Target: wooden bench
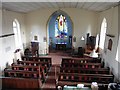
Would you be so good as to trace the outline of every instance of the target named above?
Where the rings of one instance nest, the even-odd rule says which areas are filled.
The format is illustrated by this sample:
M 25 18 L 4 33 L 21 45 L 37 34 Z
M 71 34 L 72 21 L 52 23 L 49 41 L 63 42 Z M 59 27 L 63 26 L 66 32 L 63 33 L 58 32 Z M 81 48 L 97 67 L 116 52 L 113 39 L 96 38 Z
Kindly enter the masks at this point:
M 102 68 L 98 69 L 94 68 L 95 69 L 91 68 L 75 68 L 77 67 L 73 68 L 75 67 L 70 68 L 66 67 L 60 67 L 60 73 L 75 73 L 88 74 L 110 74 L 109 69 L 107 68 Z
M 46 62 L 49 64 L 50 67 L 52 65 L 51 61 L 52 63 L 51 58 L 52 57 L 41 57 L 43 56 L 39 57 L 32 57 L 22 56 L 22 60 L 25 61 L 33 61 Z
M 76 85 L 75 86 L 78 84 L 84 84 L 86 86 L 91 86 L 92 82 L 97 82 L 100 87 L 103 85 L 105 85 L 106 88 L 107 86 L 110 82 L 113 82 L 114 76 L 110 74 L 109 70 L 110 72 L 109 68 L 104 68 L 104 66 L 101 62 L 101 59 L 93 58 L 62 58 L 61 66 L 60 69 L 60 73 L 58 75 L 57 86 L 61 86 L 63 87 L 65 85 L 71 85 L 69 86 L 74 85 L 72 86 Z
M 17 60 L 17 64 L 28 65 L 37 66 L 42 65 L 40 66 L 45 66 L 49 68 L 50 67 L 48 63 L 49 62 L 44 62 L 32 61 L 21 61 Z
M 44 67 L 44 73 L 47 74 L 50 68 L 50 66 L 47 62 L 43 62 L 33 61 L 21 61 L 17 60 L 17 64 L 19 65 L 23 65 L 26 66 L 24 65 L 31 66 L 42 66 L 43 69 Z
M 30 89 L 35 90 L 39 90 L 40 87 L 41 89 L 42 84 L 40 79 L 24 78 L 20 78 L 8 77 L 2 77 L 2 90 L 6 90 L 4 89 L 10 90 L 8 89 L 15 90 L 19 90 L 17 89 L 23 90 L 27 90 L 25 89 L 30 90 L 32 90 Z
M 99 84 L 106 84 L 107 86 L 110 82 L 114 82 L 113 81 L 114 76 L 113 75 L 99 74 L 85 74 L 71 73 L 59 73 L 58 77 L 58 81 L 57 85 L 61 85 L 61 81 L 62 83 L 62 85 L 73 85 L 82 83 L 86 83 L 86 86 L 91 84 L 93 82 L 97 82 Z
M 13 77 L 26 78 L 40 78 L 43 83 L 45 80 L 45 75 L 43 69 L 44 71 L 44 68 L 39 66 L 31 66 L 17 65 L 12 65 L 11 67 L 13 68 L 9 69 L 4 69 L 4 73 L 5 77 Z
M 14 63 L 13 63 L 9 69 L 7 68 L 4 69 L 4 76 L 6 77 L 2 78 L 3 82 L 3 89 L 5 88 L 9 89 L 13 88 L 11 89 L 17 89 L 15 88 L 19 89 L 19 88 L 24 90 L 25 88 L 30 89 L 32 88 L 36 90 L 36 89 L 39 90 L 39 89 L 44 81 L 45 81 L 46 77 L 45 76 L 48 71 L 48 70 L 51 66 L 51 57 L 31 57 L 23 56 L 22 59 L 23 61 L 16 60 L 18 61 Z
M 101 63 L 101 59 L 97 58 L 62 58 L 62 63 Z
M 100 63 L 73 63 L 75 64 L 71 63 L 69 63 L 65 62 L 61 64 L 61 67 L 66 67 L 73 68 L 71 67 L 82 68 L 102 68 L 104 66 Z
M 92 81 L 91 83 L 83 82 L 74 82 L 70 81 L 72 82 L 68 81 L 58 81 L 56 84 L 56 88 L 59 86 L 63 87 L 62 88 L 66 85 L 71 86 L 77 86 L 79 84 L 84 84 L 85 87 L 91 87 Z M 99 87 L 103 87 L 106 88 L 104 87 L 108 88 L 108 84 L 100 83 L 98 83 L 98 87 L 101 88 Z M 108 90 L 106 89 L 102 89 L 103 90 Z M 101 89 L 100 89 L 100 90 L 101 90 Z

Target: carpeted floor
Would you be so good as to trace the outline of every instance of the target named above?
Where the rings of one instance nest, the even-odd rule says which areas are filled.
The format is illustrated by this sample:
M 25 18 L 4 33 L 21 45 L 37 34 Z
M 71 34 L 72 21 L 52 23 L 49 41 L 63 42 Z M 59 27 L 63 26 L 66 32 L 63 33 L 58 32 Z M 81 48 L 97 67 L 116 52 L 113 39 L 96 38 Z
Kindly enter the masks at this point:
M 55 52 L 51 52 L 48 56 L 51 56 L 52 58 L 52 65 L 60 65 L 63 57 L 70 57 L 69 53 L 70 54 L 71 53 L 64 51 L 53 51 Z

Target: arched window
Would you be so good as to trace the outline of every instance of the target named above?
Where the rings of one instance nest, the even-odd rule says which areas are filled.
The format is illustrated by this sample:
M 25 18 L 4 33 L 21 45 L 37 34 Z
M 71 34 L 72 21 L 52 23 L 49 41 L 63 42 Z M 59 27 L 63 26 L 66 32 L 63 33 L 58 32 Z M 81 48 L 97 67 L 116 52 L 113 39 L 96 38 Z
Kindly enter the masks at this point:
M 95 49 L 99 48 L 98 47 L 99 38 L 99 34 L 97 34 L 96 38 L 96 42 Z
M 60 15 L 56 18 L 55 25 L 55 37 L 58 38 L 63 38 L 67 37 L 68 28 L 67 27 L 67 21 L 65 16 L 64 15 Z
M 120 36 L 119 36 L 118 40 L 119 38 L 117 47 L 116 58 L 115 57 L 116 61 L 119 61 L 120 62 L 118 59 L 119 57 L 118 53 L 118 49 L 120 49 L 119 44 L 120 46 Z
M 106 19 L 104 18 L 102 23 L 101 26 L 100 39 L 99 47 L 102 49 L 104 49 L 105 36 L 106 35 L 107 25 Z
M 116 56 L 117 57 L 115 58 L 117 62 L 118 60 L 118 47 L 117 49 Z
M 20 27 L 19 22 L 15 19 L 13 22 L 13 31 L 15 35 L 14 34 L 15 42 L 16 49 L 22 49 L 21 34 L 20 31 Z

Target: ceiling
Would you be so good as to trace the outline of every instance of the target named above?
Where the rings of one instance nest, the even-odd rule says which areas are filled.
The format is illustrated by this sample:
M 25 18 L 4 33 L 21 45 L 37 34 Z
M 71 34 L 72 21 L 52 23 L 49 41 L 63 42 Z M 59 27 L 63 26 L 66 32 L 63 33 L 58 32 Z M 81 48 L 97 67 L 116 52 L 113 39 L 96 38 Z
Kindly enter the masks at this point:
M 119 2 L 3 2 L 2 4 L 2 8 L 9 10 L 18 12 L 27 13 L 38 9 L 53 8 L 59 8 L 57 9 L 66 8 L 76 8 L 88 10 L 92 11 L 96 11 L 98 12 L 103 11 L 107 9 L 111 8 L 119 4 L 117 3 Z

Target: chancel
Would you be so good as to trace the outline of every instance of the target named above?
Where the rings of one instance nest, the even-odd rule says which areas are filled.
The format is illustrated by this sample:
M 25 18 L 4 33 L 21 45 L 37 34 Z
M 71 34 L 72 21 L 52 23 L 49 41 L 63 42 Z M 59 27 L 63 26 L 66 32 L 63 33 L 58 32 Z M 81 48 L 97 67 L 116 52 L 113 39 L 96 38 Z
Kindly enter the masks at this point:
M 118 52 L 120 40 L 119 31 L 119 12 L 120 7 L 119 2 L 108 2 L 107 0 L 103 0 L 106 2 L 81 2 L 78 0 L 66 0 L 69 2 L 58 0 L 60 1 L 52 0 L 53 1 L 47 0 L 47 2 L 1 2 L 0 13 L 0 28 L 0 60 L 0 89 L 5 90 L 24 90 L 28 89 L 37 90 L 118 90 L 120 87 L 119 82 L 120 84 L 120 62 Z

